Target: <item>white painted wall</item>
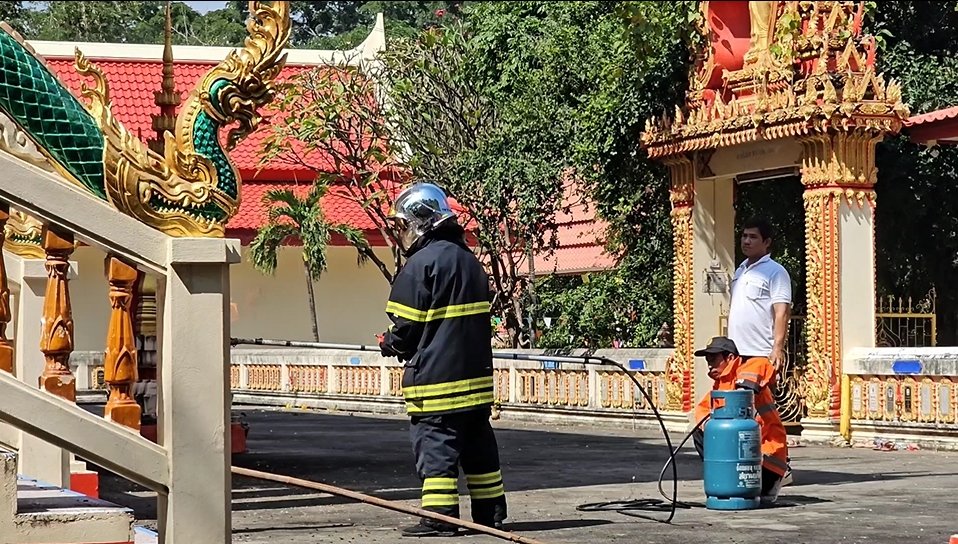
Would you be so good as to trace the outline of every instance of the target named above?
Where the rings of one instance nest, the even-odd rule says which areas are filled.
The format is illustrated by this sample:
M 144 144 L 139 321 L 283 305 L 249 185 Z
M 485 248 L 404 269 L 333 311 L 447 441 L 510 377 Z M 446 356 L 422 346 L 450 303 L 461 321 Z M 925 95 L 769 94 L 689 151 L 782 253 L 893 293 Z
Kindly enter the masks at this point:
M 861 205 L 842 199 L 839 209 L 839 282 L 841 351 L 845 353 L 854 348 L 871 348 L 875 346 L 875 281 L 869 281 L 875 279 L 874 226 L 874 211 L 868 203 Z
M 248 248 L 243 247 L 243 263 L 231 266 L 232 336 L 311 340 L 304 270 L 298 247 L 282 248 L 275 276 L 267 276 L 256 270 L 248 260 Z M 328 257 L 328 270 L 315 286 L 321 340 L 325 342 L 370 344 L 377 333 L 383 332 L 389 325 L 384 309 L 390 286 L 375 266 L 370 263 L 360 267 L 356 264 L 356 251 L 350 247 L 330 247 Z M 75 351 L 96 351 L 104 349 L 110 309 L 108 295 L 108 286 L 104 273 L 104 253 L 97 248 L 78 247 L 74 254 L 79 276 L 70 283 L 75 326 Z M 376 251 L 388 264 L 390 257 L 387 249 Z
M 232 317 L 232 336 L 237 337 L 256 337 L 301 340 L 312 340 L 307 301 L 305 273 L 299 248 L 282 248 L 275 276 L 266 276 L 252 267 L 248 260 L 248 248 L 243 247 L 243 263 L 231 267 Z M 356 250 L 350 247 L 330 247 L 328 254 L 328 269 L 315 287 L 320 340 L 324 342 L 369 344 L 374 342 L 374 335 L 382 332 L 390 325 L 384 311 L 390 285 L 371 262 L 361 267 L 356 264 Z M 391 262 L 388 250 L 383 249 L 376 251 L 385 262 Z
M 693 211 L 693 229 L 694 233 L 693 252 L 693 333 L 695 350 L 704 347 L 711 338 L 718 335 L 721 315 L 728 311 L 730 296 L 728 290 L 730 279 L 736 267 L 734 260 L 735 244 L 733 193 L 733 178 L 724 178 L 695 180 L 695 199 Z M 708 377 L 708 367 L 703 357 L 694 360 L 694 402 L 698 402 L 711 388 L 712 382 Z M 707 272 L 718 272 L 725 280 L 725 292 L 719 293 L 704 292 Z

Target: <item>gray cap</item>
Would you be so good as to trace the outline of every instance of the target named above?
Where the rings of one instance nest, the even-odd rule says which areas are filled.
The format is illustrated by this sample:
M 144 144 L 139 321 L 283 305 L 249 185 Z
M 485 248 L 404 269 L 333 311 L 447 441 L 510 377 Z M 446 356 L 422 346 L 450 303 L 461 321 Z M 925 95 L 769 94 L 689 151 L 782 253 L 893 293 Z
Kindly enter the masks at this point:
M 708 354 L 727 353 L 731 353 L 735 355 L 739 355 L 738 350 L 734 342 L 729 338 L 722 336 L 718 336 L 712 338 L 706 348 L 697 351 L 693 354 L 698 357 L 702 357 Z

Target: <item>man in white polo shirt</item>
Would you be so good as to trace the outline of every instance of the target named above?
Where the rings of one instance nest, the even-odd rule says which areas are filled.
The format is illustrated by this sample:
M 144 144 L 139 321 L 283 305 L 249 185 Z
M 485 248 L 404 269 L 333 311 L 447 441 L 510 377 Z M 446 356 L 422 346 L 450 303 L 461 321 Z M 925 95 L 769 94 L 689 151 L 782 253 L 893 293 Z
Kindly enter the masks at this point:
M 733 340 L 744 360 L 754 357 L 767 358 L 779 373 L 785 361 L 784 353 L 787 329 L 791 307 L 791 280 L 785 268 L 770 258 L 770 248 L 772 241 L 772 229 L 768 222 L 754 217 L 744 224 L 741 236 L 741 249 L 746 258 L 735 271 L 731 286 L 731 302 L 728 320 L 728 337 Z
M 792 300 L 791 280 L 785 268 L 770 258 L 770 249 L 773 234 L 771 226 L 765 219 L 753 218 L 744 223 L 741 238 L 741 249 L 746 258 L 734 273 L 731 286 L 731 301 L 729 313 L 727 337 L 731 339 L 737 347 L 743 363 L 756 358 L 767 359 L 775 369 L 776 376 L 768 385 L 773 388 L 785 362 L 784 350 Z M 790 485 L 793 480 L 790 466 L 781 480 L 781 486 Z

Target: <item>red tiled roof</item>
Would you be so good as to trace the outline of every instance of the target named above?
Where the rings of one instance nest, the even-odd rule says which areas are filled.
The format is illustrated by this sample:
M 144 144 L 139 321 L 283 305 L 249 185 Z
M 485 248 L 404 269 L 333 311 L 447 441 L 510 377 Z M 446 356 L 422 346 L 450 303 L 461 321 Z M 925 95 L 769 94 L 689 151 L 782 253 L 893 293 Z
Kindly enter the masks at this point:
M 275 161 L 257 174 L 261 146 L 270 129 L 262 125 L 258 130 L 239 143 L 230 155 L 239 168 L 244 181 L 240 198 L 240 209 L 228 224 L 229 235 L 238 237 L 246 244 L 255 234 L 255 230 L 266 223 L 266 207 L 262 200 L 264 194 L 271 189 L 291 188 L 299 195 L 306 194 L 315 175 L 313 171 L 303 167 Z M 580 195 L 573 184 L 567 184 L 565 197 L 567 205 L 572 204 L 568 213 L 562 212 L 557 216 L 559 246 L 552 255 L 536 256 L 536 273 L 574 273 L 609 268 L 615 265 L 614 259 L 603 252 L 601 239 L 605 224 L 596 218 L 593 207 L 584 202 L 572 202 Z M 153 138 L 152 115 L 159 113 L 154 101 L 154 92 L 160 89 L 162 74 L 161 60 L 99 58 L 90 54 L 90 59 L 103 71 L 109 83 L 114 114 L 121 123 L 145 141 Z M 364 230 L 373 245 L 384 245 L 376 226 L 359 204 L 347 196 L 345 188 L 332 188 L 322 202 L 328 221 L 347 224 Z M 184 99 L 204 74 L 217 63 L 202 61 L 174 61 L 176 88 Z M 75 71 L 73 58 L 54 57 L 46 59 L 48 66 L 78 97 L 84 79 Z M 287 64 L 278 79 L 282 80 L 311 69 L 316 65 Z M 309 162 L 323 164 L 315 156 Z M 344 243 L 340 239 L 332 243 Z
M 91 59 L 104 72 L 110 87 L 113 113 L 124 126 L 145 141 L 154 138 L 155 133 L 152 127 L 152 115 L 159 114 L 159 108 L 155 105 L 153 93 L 159 90 L 162 78 L 162 62 L 147 60 Z M 262 143 L 269 130 L 262 126 L 237 145 L 229 154 L 240 169 L 244 180 L 284 178 L 294 174 L 301 180 L 311 180 L 314 174 L 307 168 L 275 161 L 262 174 L 256 175 Z M 174 78 L 177 90 L 184 100 L 203 75 L 216 64 L 199 62 L 175 62 Z M 81 83 L 90 83 L 77 73 L 72 59 L 52 58 L 46 61 L 51 70 L 80 98 Z M 281 80 L 315 67 L 287 65 L 280 76 Z
M 916 126 L 949 119 L 954 119 L 958 118 L 958 106 L 955 106 L 909 117 L 909 118 L 904 121 L 904 125 L 909 127 Z
M 266 209 L 262 202 L 263 195 L 270 189 L 292 188 L 299 194 L 306 194 L 315 175 L 312 169 L 276 160 L 261 169 L 259 165 L 262 143 L 269 133 L 267 121 L 228 153 L 239 169 L 243 180 L 240 209 L 228 224 L 229 234 L 247 242 L 266 221 Z M 151 60 L 99 58 L 90 55 L 91 60 L 102 70 L 110 86 L 113 113 L 122 124 L 144 141 L 154 138 L 155 133 L 152 127 L 152 116 L 159 113 L 159 108 L 155 105 L 154 92 L 160 89 L 162 74 L 162 62 Z M 340 188 L 332 191 L 322 203 L 329 221 L 344 223 L 365 230 L 372 243 L 380 246 L 382 241 L 377 228 L 358 204 L 345 196 L 345 191 Z M 174 61 L 174 73 L 176 89 L 184 100 L 197 83 L 216 63 L 199 61 Z M 72 58 L 46 58 L 47 65 L 73 92 L 83 102 L 80 92 L 82 83 L 89 83 L 77 73 Z M 280 81 L 314 68 L 309 65 L 287 64 L 279 77 Z M 334 170 L 330 161 L 314 155 L 309 158 L 312 164 Z
M 914 142 L 927 143 L 932 141 L 944 143 L 958 143 L 958 106 L 955 106 L 913 116 L 904 121 L 904 125 L 907 133 Z
M 297 196 L 302 197 L 308 193 L 312 185 L 308 182 L 244 182 L 239 210 L 228 224 L 228 229 L 244 243 L 248 243 L 255 235 L 256 229 L 267 223 L 267 215 L 268 205 L 262 200 L 269 190 L 291 189 Z M 321 202 L 323 211 L 329 223 L 347 225 L 364 230 L 370 242 L 374 245 L 383 245 L 377 226 L 358 202 L 350 196 L 347 190 L 341 186 L 333 186 Z M 334 239 L 332 244 L 337 245 L 345 244 L 344 240 Z
M 551 252 L 544 252 L 534 257 L 535 275 L 582 273 L 609 269 L 616 265 L 616 259 L 604 250 L 604 234 L 607 224 L 597 216 L 595 208 L 578 184 L 571 182 L 564 187 L 563 208 L 556 216 L 556 233 L 558 246 Z

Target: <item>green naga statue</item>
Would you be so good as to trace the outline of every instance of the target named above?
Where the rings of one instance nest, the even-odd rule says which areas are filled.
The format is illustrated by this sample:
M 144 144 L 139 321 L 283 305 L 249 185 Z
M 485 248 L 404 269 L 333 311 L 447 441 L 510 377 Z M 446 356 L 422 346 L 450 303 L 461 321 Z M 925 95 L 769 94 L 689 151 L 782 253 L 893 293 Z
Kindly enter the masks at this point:
M 181 106 L 173 133 L 165 132 L 165 150 L 163 156 L 151 150 L 112 115 L 108 82 L 100 69 L 77 50 L 74 64 L 79 73 L 90 78 L 90 84 L 82 84 L 81 95 L 89 102 L 84 105 L 24 43 L 21 37 L 7 27 L 0 31 L 0 112 L 10 119 L 58 174 L 123 212 L 171 236 L 223 237 L 226 223 L 239 209 L 240 176 L 226 152 L 255 129 L 262 119 L 257 110 L 272 101 L 275 81 L 286 61 L 284 51 L 290 36 L 289 2 L 250 2 L 249 34 L 243 48 L 230 53 L 227 58 L 208 72 Z M 220 130 L 236 124 L 228 133 L 225 146 L 221 145 Z

